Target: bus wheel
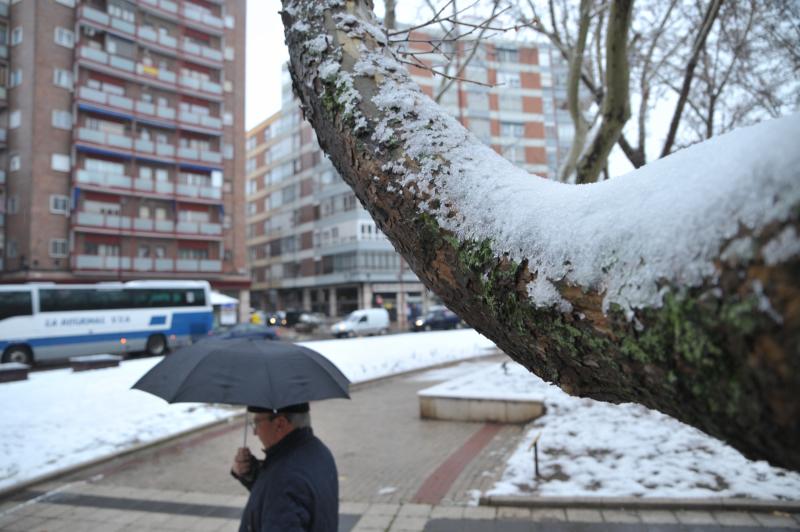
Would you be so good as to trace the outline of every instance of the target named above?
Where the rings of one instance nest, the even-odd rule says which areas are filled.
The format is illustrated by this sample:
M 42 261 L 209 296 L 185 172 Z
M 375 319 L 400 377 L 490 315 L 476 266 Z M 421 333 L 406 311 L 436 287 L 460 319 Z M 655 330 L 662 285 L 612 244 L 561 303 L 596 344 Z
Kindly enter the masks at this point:
M 159 356 L 164 354 L 166 350 L 167 346 L 165 337 L 159 334 L 150 336 L 147 341 L 146 348 L 147 353 L 153 356 Z
M 18 345 L 7 348 L 2 357 L 2 361 L 5 363 L 14 362 L 28 365 L 32 365 L 32 354 L 30 350 L 27 346 Z

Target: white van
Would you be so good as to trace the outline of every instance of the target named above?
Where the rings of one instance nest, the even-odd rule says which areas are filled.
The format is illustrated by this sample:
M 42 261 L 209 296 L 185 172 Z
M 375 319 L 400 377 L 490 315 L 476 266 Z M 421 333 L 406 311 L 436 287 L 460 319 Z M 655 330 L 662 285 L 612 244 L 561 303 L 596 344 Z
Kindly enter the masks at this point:
M 370 309 L 361 309 L 354 311 L 343 320 L 334 324 L 330 330 L 333 335 L 338 338 L 366 335 L 381 334 L 388 332 L 389 324 L 389 315 L 387 310 L 382 308 L 372 308 Z

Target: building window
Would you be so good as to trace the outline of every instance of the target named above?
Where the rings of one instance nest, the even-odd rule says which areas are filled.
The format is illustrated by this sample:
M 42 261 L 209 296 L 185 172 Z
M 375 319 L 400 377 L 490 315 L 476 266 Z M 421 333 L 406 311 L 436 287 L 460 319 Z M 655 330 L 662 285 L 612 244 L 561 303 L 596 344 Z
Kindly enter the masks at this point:
M 68 256 L 68 241 L 65 239 L 50 239 L 50 256 L 54 258 L 62 258 Z
M 10 156 L 9 161 L 9 171 L 18 171 L 20 168 L 21 163 L 20 162 L 20 156 L 17 154 L 15 154 Z
M 23 29 L 20 25 L 12 29 L 11 34 L 10 45 L 13 46 L 20 44 L 23 40 Z
M 13 110 L 9 115 L 9 128 L 12 129 L 18 128 L 21 124 L 21 110 Z
M 68 130 L 72 130 L 72 116 L 71 112 L 67 111 L 59 110 L 52 110 L 52 126 L 58 128 Z
M 67 196 L 59 195 L 50 195 L 50 212 L 54 214 L 69 214 L 69 199 Z
M 18 198 L 15 194 L 7 198 L 6 205 L 6 210 L 7 214 L 16 214 L 18 211 Z
M 496 48 L 496 57 L 498 62 L 511 63 L 515 64 L 519 62 L 519 57 L 518 50 L 514 49 Z
M 9 258 L 16 258 L 17 256 L 17 242 L 14 240 L 8 240 L 7 245 L 6 256 Z
M 51 161 L 51 168 L 54 170 L 64 172 L 69 172 L 71 164 L 70 156 L 63 154 L 52 154 Z
M 235 26 L 235 19 L 234 17 L 230 15 L 226 15 L 224 19 L 225 26 L 229 29 L 233 29 Z
M 521 81 L 519 72 L 497 71 L 497 81 L 498 85 L 509 88 L 519 88 L 521 85 Z
M 21 69 L 16 69 L 9 72 L 8 87 L 11 88 L 16 87 L 22 84 L 23 78 L 23 73 Z
M 257 138 L 255 136 L 247 138 L 246 143 L 246 150 L 248 151 L 252 151 L 256 146 Z
M 225 112 L 223 115 L 223 124 L 226 125 L 233 125 L 233 114 L 229 112 Z
M 75 0 L 55 0 L 56 2 L 71 8 L 75 8 Z
M 520 138 L 524 137 L 525 127 L 525 123 L 500 122 L 500 133 L 502 137 Z
M 70 49 L 74 47 L 74 32 L 66 28 L 60 27 L 55 27 L 54 37 L 55 43 Z
M 73 90 L 73 76 L 71 71 L 56 68 L 54 71 L 54 81 L 53 81 L 55 85 L 69 90 Z

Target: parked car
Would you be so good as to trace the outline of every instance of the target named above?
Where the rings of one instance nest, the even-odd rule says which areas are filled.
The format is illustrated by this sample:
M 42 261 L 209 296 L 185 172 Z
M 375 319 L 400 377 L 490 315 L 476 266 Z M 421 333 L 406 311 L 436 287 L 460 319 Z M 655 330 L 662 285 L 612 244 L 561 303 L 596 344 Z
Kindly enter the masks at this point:
M 324 316 L 318 313 L 301 313 L 296 324 L 294 325 L 294 329 L 299 332 L 304 332 L 308 333 L 312 332 L 324 322 Z
M 388 332 L 389 324 L 389 314 L 387 310 L 382 308 L 372 308 L 370 309 L 360 309 L 352 312 L 343 320 L 336 323 L 331 327 L 330 332 L 337 338 L 379 334 L 384 334 Z
M 446 308 L 442 307 L 432 309 L 424 316 L 418 318 L 411 323 L 411 330 L 416 332 L 420 331 L 441 330 L 454 329 L 464 327 L 463 323 L 458 315 Z
M 278 311 L 273 313 L 266 315 L 265 322 L 267 325 L 276 327 L 283 326 L 287 326 L 286 313 L 282 311 Z
M 240 324 L 225 326 L 225 325 L 216 327 L 208 333 L 208 337 L 218 339 L 251 338 L 261 338 L 265 340 L 278 340 L 278 334 L 275 328 L 251 323 L 238 323 Z

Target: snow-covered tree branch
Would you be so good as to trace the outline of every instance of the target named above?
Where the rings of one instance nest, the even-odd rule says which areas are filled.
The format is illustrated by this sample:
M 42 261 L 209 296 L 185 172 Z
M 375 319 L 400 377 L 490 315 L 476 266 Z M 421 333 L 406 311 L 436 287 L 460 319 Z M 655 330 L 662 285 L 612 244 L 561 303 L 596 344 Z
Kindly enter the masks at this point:
M 565 185 L 529 175 L 498 156 L 420 92 L 393 54 L 368 0 L 283 0 L 283 16 L 295 90 L 324 150 L 383 231 L 421 279 L 468 322 L 527 368 L 572 394 L 615 402 L 636 402 L 660 410 L 728 442 L 748 456 L 800 471 L 800 238 L 797 233 L 800 210 L 800 118 L 793 116 L 734 132 L 681 151 L 621 177 L 591 185 Z

